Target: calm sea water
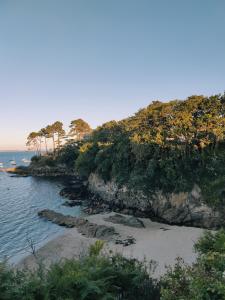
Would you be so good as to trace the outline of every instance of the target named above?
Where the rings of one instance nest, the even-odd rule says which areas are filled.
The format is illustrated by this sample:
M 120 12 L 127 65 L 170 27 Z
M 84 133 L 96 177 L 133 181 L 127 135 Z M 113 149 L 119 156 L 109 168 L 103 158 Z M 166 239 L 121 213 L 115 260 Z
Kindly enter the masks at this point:
M 39 218 L 36 213 L 44 208 L 52 209 L 56 211 L 75 216 L 80 214 L 80 207 L 74 207 L 72 208 L 63 206 L 62 204 L 65 200 L 58 194 L 63 184 L 59 181 L 33 177 L 12 177 L 8 174 L 4 172 L 0 172 L 0 261 L 6 257 L 10 259 L 10 261 L 15 262 L 23 256 L 29 254 L 30 248 L 30 239 L 34 242 L 37 248 L 39 247 L 49 240 L 62 233 L 65 230 L 61 227 Z M 33 156 L 33 153 L 27 152 L 0 152 L 0 162 L 4 163 L 4 167 L 10 166 L 10 160 L 16 160 L 17 165 L 27 165 L 20 161 L 24 158 L 29 159 Z

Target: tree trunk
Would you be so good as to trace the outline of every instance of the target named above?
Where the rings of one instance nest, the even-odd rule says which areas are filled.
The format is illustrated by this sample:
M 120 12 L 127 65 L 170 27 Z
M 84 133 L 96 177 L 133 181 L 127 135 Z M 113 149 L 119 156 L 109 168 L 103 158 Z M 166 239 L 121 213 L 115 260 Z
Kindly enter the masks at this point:
M 54 133 L 52 137 L 53 141 L 53 152 L 55 155 L 55 140 Z
M 45 139 L 45 145 L 46 155 L 48 153 L 47 142 L 46 136 L 44 137 Z
M 39 145 L 40 145 L 39 150 L 39 154 L 41 157 L 42 148 L 42 144 L 41 146 L 42 142 L 42 140 L 43 139 L 39 138 Z

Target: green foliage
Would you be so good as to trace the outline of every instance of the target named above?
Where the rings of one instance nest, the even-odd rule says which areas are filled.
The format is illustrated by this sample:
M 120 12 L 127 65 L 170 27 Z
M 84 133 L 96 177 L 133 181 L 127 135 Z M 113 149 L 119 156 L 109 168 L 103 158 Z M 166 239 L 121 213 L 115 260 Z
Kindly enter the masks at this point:
M 74 168 L 75 162 L 79 154 L 79 143 L 68 143 L 70 144 L 66 144 L 63 148 L 62 147 L 59 151 L 56 157 L 55 158 L 58 164 L 59 163 L 64 164 L 68 167 L 70 168 Z
M 86 143 L 81 146 L 79 151 L 79 155 L 75 163 L 75 169 L 79 172 L 81 176 L 85 176 L 87 177 L 90 173 L 94 171 L 96 167 L 95 162 L 95 158 L 99 150 L 99 148 L 97 144 L 90 143 Z
M 11 270 L 5 263 L 0 263 L 0 299 L 3 300 L 42 300 L 46 299 L 46 290 L 43 273 L 41 272 L 41 268 L 38 272 L 18 271 Z
M 94 244 L 90 246 L 89 251 L 89 255 L 92 256 L 98 256 L 103 248 L 104 246 L 104 241 L 100 240 L 97 240 Z
M 210 252 L 216 252 L 221 254 L 225 254 L 225 231 L 224 229 L 220 229 L 220 230 L 215 233 L 214 233 L 211 231 L 206 231 L 203 237 L 199 239 L 197 243 L 195 245 L 195 249 L 198 253 L 202 254 L 206 254 Z
M 76 169 L 83 175 L 88 176 L 92 172 L 96 172 L 106 181 L 113 179 L 120 184 L 125 184 L 136 189 L 142 189 L 147 193 L 151 193 L 157 190 L 168 192 L 190 191 L 196 182 L 202 190 L 205 201 L 212 206 L 219 206 L 224 204 L 225 198 L 225 175 L 223 167 L 225 163 L 225 103 L 224 96 L 217 95 L 212 97 L 192 96 L 184 101 L 173 101 L 166 103 L 156 101 L 133 116 L 119 122 L 113 121 L 106 123 L 94 130 L 91 137 L 92 143 L 84 144 L 76 162 Z
M 185 265 L 181 259 L 178 259 L 174 268 L 168 268 L 167 274 L 162 279 L 161 300 L 171 300 L 175 299 L 180 300 L 187 300 L 191 299 L 196 300 L 221 300 L 225 299 L 225 230 L 221 230 L 215 233 L 206 232 L 202 238 L 196 243 L 195 248 L 198 253 L 197 262 L 191 266 Z
M 193 265 L 189 266 L 185 264 L 181 258 L 178 258 L 174 267 L 168 267 L 166 274 L 162 276 L 159 282 L 151 278 L 147 270 L 146 264 L 133 259 L 128 259 L 119 255 L 115 255 L 111 257 L 105 256 L 101 256 L 100 253 L 104 243 L 98 240 L 89 250 L 89 255 L 78 260 L 73 259 L 54 264 L 47 269 L 42 266 L 36 271 L 31 272 L 27 270 L 19 271 L 11 269 L 4 263 L 0 263 L 0 300 L 69 300 L 101 300 L 105 299 L 144 300 L 158 300 L 161 293 L 160 299 L 165 300 L 225 300 L 225 229 L 215 232 L 206 231 L 203 237 L 194 245 L 198 255 L 197 260 Z M 147 282 L 147 294 L 145 286 Z M 122 298 L 117 297 L 122 294 Z
M 70 168 L 74 167 L 83 176 L 88 177 L 92 172 L 96 172 L 106 181 L 113 179 L 120 185 L 126 185 L 145 192 L 151 194 L 160 189 L 165 193 L 176 192 L 190 192 L 194 184 L 198 184 L 202 191 L 204 200 L 210 205 L 218 208 L 223 206 L 225 202 L 225 173 L 224 169 L 225 161 L 225 97 L 220 95 L 210 97 L 192 96 L 183 101 L 176 100 L 166 103 L 156 101 L 138 112 L 133 116 L 118 122 L 112 121 L 106 123 L 94 130 L 86 141 L 84 139 L 75 145 L 66 145 L 56 152 L 50 160 L 46 159 L 46 164 L 51 165 L 59 162 L 64 163 Z M 84 120 L 79 119 L 71 122 L 71 134 L 76 136 L 78 140 L 86 134 L 91 132 L 90 127 Z M 54 138 L 55 127 L 62 130 L 62 125 L 59 121 L 41 131 L 42 135 Z M 29 143 L 39 145 L 39 135 L 32 132 L 28 138 Z
M 0 264 L 0 299 L 3 300 L 104 300 L 111 300 L 116 299 L 122 293 L 125 295 L 123 299 L 136 300 L 138 299 L 143 300 L 154 300 L 159 299 L 159 289 L 156 281 L 150 278 L 144 265 L 133 259 L 129 260 L 117 255 L 112 257 L 99 256 L 97 252 L 99 251 L 102 245 L 99 242 L 95 247 L 94 253 L 86 257 L 79 260 L 67 260 L 63 262 L 52 265 L 48 270 L 42 268 L 35 272 L 25 271 L 17 271 L 11 270 L 4 264 Z M 142 286 L 147 279 L 149 286 L 148 297 L 144 297 Z
M 78 119 L 71 121 L 70 126 L 70 130 L 69 135 L 73 137 L 77 140 L 81 140 L 82 139 L 86 136 L 90 134 L 92 130 L 88 123 L 81 119 Z
M 34 156 L 32 157 L 30 166 L 31 168 L 34 167 L 43 167 L 47 166 L 51 167 L 55 167 L 57 163 L 56 159 L 51 155 L 49 154 L 45 156 Z

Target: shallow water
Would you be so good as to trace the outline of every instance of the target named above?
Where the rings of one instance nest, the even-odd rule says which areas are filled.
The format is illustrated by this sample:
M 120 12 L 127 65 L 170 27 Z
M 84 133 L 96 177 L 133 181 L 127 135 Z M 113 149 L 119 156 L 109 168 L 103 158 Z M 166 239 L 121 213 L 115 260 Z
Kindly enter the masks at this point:
M 52 209 L 59 212 L 76 216 L 80 214 L 80 207 L 74 207 L 72 208 L 63 206 L 61 204 L 66 200 L 58 194 L 62 186 L 61 181 L 32 177 L 12 177 L 8 174 L 4 172 L 0 172 L 0 260 L 7 258 L 14 262 L 24 255 L 29 254 L 31 241 L 34 242 L 36 249 L 52 238 L 64 232 L 63 228 L 50 222 L 41 219 L 37 216 L 37 212 L 45 208 Z M 0 162 L 3 162 L 5 167 L 10 166 L 9 160 L 13 159 L 17 160 L 17 164 L 24 165 L 21 161 L 22 158 L 30 159 L 33 153 L 23 152 L 12 153 L 0 152 Z

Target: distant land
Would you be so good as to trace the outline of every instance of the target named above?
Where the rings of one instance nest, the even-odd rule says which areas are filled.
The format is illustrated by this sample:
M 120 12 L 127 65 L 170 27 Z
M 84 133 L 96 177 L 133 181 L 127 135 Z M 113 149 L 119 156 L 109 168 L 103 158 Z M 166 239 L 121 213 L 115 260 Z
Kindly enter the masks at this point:
M 12 149 L 0 149 L 0 152 L 33 152 L 31 150 L 23 149 L 14 149 L 16 150 Z

